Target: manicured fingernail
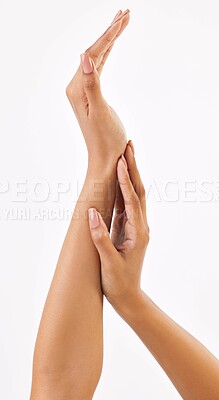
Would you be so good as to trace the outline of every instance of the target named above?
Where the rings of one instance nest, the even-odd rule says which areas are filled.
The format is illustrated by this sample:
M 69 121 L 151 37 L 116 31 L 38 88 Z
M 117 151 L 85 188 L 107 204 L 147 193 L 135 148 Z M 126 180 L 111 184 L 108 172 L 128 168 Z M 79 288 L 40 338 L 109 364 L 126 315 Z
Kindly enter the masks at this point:
M 91 208 L 88 210 L 89 216 L 89 220 L 90 228 L 93 229 L 97 228 L 98 227 L 100 223 L 98 214 L 95 208 Z
M 111 25 L 112 26 L 113 25 L 121 19 L 127 14 L 131 11 L 128 9 L 125 11 L 116 18 L 115 19 Z
M 115 16 L 111 24 L 112 25 L 118 17 L 119 17 L 122 12 L 120 9 Z
M 133 155 L 135 155 L 135 151 L 134 146 L 132 140 L 131 141 L 130 139 L 128 143 L 132 151 Z
M 121 159 L 126 169 L 128 168 L 127 165 L 126 159 L 125 158 L 123 154 L 121 157 Z
M 83 71 L 85 74 L 89 74 L 89 73 L 93 72 L 93 65 L 90 58 L 87 53 L 83 53 L 85 54 L 81 54 L 81 62 L 83 70 Z

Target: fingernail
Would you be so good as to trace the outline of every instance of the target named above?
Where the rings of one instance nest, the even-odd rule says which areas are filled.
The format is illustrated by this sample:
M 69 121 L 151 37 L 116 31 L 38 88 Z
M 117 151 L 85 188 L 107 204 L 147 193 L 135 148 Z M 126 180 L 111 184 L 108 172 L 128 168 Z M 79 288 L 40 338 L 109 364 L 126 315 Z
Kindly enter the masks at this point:
M 120 9 L 115 16 L 111 24 L 111 26 L 118 17 L 119 17 L 122 12 Z
M 83 71 L 85 74 L 89 74 L 89 73 L 93 72 L 93 65 L 89 56 L 87 53 L 83 53 L 85 54 L 81 54 L 81 62 L 83 70 Z
M 127 164 L 125 160 L 124 162 L 124 156 L 121 156 L 118 162 L 117 169 L 118 176 L 119 178 L 120 174 L 125 177 L 127 173 Z
M 121 157 L 121 159 L 126 169 L 128 168 L 127 165 L 126 159 L 125 158 L 123 154 Z
M 116 18 L 115 19 L 111 25 L 112 26 L 113 25 L 121 19 L 127 14 L 131 11 L 128 9 L 125 11 L 120 15 Z
M 97 228 L 98 227 L 100 223 L 98 214 L 95 208 L 90 208 L 88 211 L 89 216 L 89 220 L 90 228 L 93 229 Z
M 130 139 L 128 143 L 132 151 L 133 155 L 135 155 L 135 151 L 134 146 L 132 140 L 131 141 Z

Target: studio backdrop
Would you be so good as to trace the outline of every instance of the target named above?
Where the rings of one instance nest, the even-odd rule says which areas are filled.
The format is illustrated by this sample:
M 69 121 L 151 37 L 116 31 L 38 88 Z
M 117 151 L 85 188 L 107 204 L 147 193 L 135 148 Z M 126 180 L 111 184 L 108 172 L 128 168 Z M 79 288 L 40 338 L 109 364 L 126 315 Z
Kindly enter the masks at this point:
M 88 1 L 14 0 L 8 1 L 0 0 L 0 150 L 0 326 L 0 399 L 21 400 L 28 398 L 30 391 L 33 350 L 43 307 L 63 240 L 86 172 L 87 156 L 84 140 L 65 93 L 66 87 L 79 65 L 81 55 L 106 28 L 119 8 L 131 10 L 131 20 L 124 35 L 120 37 L 107 61 L 101 80 L 104 96 L 117 112 L 124 124 L 128 138 L 133 140 L 140 170 L 147 194 L 147 212 L 150 229 L 150 242 L 144 263 L 142 288 L 164 311 L 196 337 L 218 357 L 219 351 L 218 290 L 219 280 L 218 226 L 219 222 L 219 115 L 219 3 L 215 0 L 166 0 Z M 94 400 L 126 399 L 175 400 L 180 397 L 162 370 L 134 333 L 105 300 L 104 305 L 104 362 L 102 376 L 95 394 Z

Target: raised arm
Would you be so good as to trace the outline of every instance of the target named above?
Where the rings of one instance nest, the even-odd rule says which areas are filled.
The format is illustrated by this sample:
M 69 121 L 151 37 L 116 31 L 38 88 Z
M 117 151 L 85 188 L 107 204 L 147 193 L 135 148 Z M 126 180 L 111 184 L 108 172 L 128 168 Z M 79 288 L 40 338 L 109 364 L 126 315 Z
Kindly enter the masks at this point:
M 121 190 L 118 191 L 116 206 L 117 213 L 113 228 L 112 242 L 100 214 L 96 213 L 96 223 L 93 227 L 91 220 L 90 225 L 92 238 L 100 254 L 101 262 L 102 288 L 107 298 L 119 314 L 134 330 L 164 370 L 184 400 L 219 400 L 219 362 L 203 345 L 169 317 L 153 303 L 151 299 L 141 290 L 140 282 L 141 272 L 145 252 L 149 238 L 149 231 L 146 217 L 145 196 L 144 190 L 133 153 L 133 146 L 128 145 L 125 154 L 127 164 L 121 159 L 118 164 L 118 177 Z
M 45 305 L 35 346 L 31 400 L 88 400 L 92 398 L 101 373 L 102 365 L 102 293 L 100 279 L 100 262 L 98 254 L 90 236 L 87 213 L 90 207 L 96 207 L 102 214 L 104 220 L 109 228 L 114 204 L 117 160 L 124 151 L 126 146 L 126 140 L 124 128 L 115 113 L 103 98 L 100 87 L 99 76 L 108 55 L 116 39 L 129 22 L 129 12 L 123 14 L 119 12 L 119 18 L 81 58 L 81 63 L 76 74 L 67 88 L 67 94 L 80 125 L 87 145 L 89 162 L 85 182 L 77 203 L 74 212 L 61 252 Z

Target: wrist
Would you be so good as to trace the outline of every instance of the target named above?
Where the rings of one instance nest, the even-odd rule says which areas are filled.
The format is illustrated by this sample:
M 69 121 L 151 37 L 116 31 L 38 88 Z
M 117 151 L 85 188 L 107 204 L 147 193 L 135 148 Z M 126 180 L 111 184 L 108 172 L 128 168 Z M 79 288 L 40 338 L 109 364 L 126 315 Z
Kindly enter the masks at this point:
M 114 204 L 115 196 L 116 178 L 116 174 L 117 162 L 107 161 L 104 163 L 99 159 L 91 161 L 91 160 L 88 161 L 88 165 L 86 177 L 86 180 L 89 185 L 90 189 L 90 196 L 94 199 L 101 201 L 109 203 L 113 202 Z
M 140 289 L 131 295 L 129 295 L 127 299 L 121 302 L 115 306 L 114 307 L 121 317 L 130 325 L 134 322 L 135 319 L 139 317 L 145 307 L 145 306 L 149 300 L 149 299 L 144 292 Z
M 95 174 L 98 176 L 104 175 L 108 175 L 111 176 L 111 175 L 116 173 L 116 169 L 118 161 L 119 158 L 113 157 L 105 157 L 107 158 L 97 157 L 89 155 L 88 158 L 88 173 L 91 175 Z
M 113 206 L 115 201 L 116 187 L 116 164 L 115 160 L 114 163 L 110 162 L 103 163 L 98 159 L 92 161 L 89 159 L 87 172 L 84 187 L 86 187 L 86 194 L 87 208 L 92 207 L 96 208 L 101 215 L 107 226 L 109 228 L 111 223 L 113 211 Z

